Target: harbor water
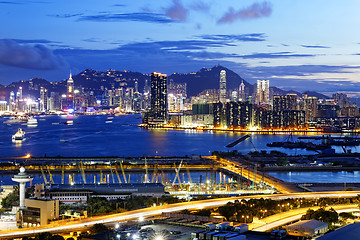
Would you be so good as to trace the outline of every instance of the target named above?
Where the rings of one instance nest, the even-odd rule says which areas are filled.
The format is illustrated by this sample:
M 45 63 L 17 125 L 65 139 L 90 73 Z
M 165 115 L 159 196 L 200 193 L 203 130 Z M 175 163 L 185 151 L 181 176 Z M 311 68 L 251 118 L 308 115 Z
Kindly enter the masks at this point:
M 38 125 L 30 126 L 24 124 L 5 124 L 6 118 L 0 118 L 0 157 L 17 157 L 29 154 L 33 156 L 111 156 L 132 156 L 137 157 L 146 155 L 151 156 L 163 156 L 208 155 L 215 151 L 229 151 L 225 146 L 248 133 L 223 132 L 188 130 L 158 129 L 144 129 L 137 127 L 141 122 L 141 115 L 122 115 L 117 117 L 99 116 L 51 116 L 37 117 Z M 314 154 L 314 152 L 301 149 L 270 148 L 265 144 L 278 141 L 284 141 L 289 137 L 289 133 L 263 134 L 252 133 L 250 138 L 231 149 L 245 154 L 251 151 L 274 150 L 293 155 L 300 154 Z M 20 143 L 12 143 L 12 137 L 17 131 L 21 127 L 26 133 L 25 140 Z M 334 147 L 338 153 L 342 151 L 341 147 Z M 73 121 L 73 124 L 64 124 L 69 121 Z

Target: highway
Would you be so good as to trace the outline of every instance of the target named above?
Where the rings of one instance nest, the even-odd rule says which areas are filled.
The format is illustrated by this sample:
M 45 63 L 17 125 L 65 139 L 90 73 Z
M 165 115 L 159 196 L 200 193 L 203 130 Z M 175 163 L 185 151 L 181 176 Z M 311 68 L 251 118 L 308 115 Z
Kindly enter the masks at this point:
M 203 156 L 203 158 L 205 158 L 210 159 L 219 164 L 218 168 L 222 168 L 234 173 L 242 176 L 245 177 L 251 181 L 254 181 L 255 183 L 259 183 L 262 181 L 266 184 L 278 190 L 279 192 L 284 193 L 291 193 L 296 192 L 293 187 L 290 187 L 289 184 L 281 180 L 275 178 L 267 174 L 262 175 L 258 173 L 257 175 L 253 170 L 249 170 L 247 169 L 238 162 L 233 160 L 229 160 L 224 158 L 221 158 L 217 159 L 216 156 L 206 156 L 208 157 Z
M 360 194 L 360 191 L 347 191 L 343 192 L 328 192 L 306 193 L 277 194 L 271 195 L 260 195 L 246 196 L 223 198 L 179 203 L 147 208 L 121 213 L 89 218 L 83 220 L 72 222 L 58 224 L 57 222 L 51 224 L 35 228 L 20 229 L 8 231 L 0 231 L 0 238 L 4 239 L 27 236 L 42 232 L 50 232 L 54 233 L 64 231 L 68 231 L 86 228 L 97 223 L 107 223 L 124 221 L 132 219 L 138 219 L 142 217 L 146 218 L 152 216 L 159 215 L 163 212 L 174 212 L 186 209 L 197 209 L 214 207 L 224 205 L 230 201 L 232 202 L 236 200 L 247 200 L 251 199 L 266 198 L 274 200 L 278 200 L 290 198 L 313 198 L 330 197 L 337 198 L 354 197 Z
M 306 213 L 308 209 L 318 210 L 321 207 L 309 207 L 307 208 L 301 208 L 288 211 L 273 215 L 266 218 L 260 219 L 262 220 L 257 223 L 253 223 L 249 224 L 249 230 L 257 231 L 261 232 L 265 232 L 272 229 L 283 225 L 300 219 L 302 215 Z M 344 205 L 339 205 L 327 206 L 326 209 L 332 208 L 331 207 L 339 213 L 344 212 L 355 211 L 359 211 L 358 204 L 348 204 Z

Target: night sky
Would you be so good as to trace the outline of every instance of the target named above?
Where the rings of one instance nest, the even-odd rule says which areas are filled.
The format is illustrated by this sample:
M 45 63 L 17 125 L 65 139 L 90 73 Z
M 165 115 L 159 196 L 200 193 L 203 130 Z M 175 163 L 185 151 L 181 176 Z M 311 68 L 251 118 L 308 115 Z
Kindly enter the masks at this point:
M 335 1 L 331 0 L 285 0 L 264 1 L 242 0 L 214 1 L 178 0 L 135 1 L 95 0 L 34 0 L 5 0 L 0 2 L 1 33 L 0 38 L 0 84 L 7 85 L 13 81 L 28 80 L 33 77 L 41 77 L 51 81 L 59 81 L 68 77 L 70 70 L 74 75 L 88 68 L 103 70 L 111 69 L 138 71 L 145 73 L 156 71 L 169 74 L 176 72 L 185 73 L 220 64 L 233 70 L 250 83 L 254 83 L 258 79 L 269 79 L 271 86 L 301 91 L 312 90 L 328 94 L 335 92 L 345 92 L 351 96 L 360 94 L 360 33 L 359 29 L 360 17 L 360 1 L 356 0 Z

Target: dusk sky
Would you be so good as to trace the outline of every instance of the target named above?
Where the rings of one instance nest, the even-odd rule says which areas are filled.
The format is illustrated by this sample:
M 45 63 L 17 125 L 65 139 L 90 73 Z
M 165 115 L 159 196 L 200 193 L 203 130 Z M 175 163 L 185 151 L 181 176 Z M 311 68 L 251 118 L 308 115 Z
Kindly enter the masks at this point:
M 360 0 L 335 1 L 331 0 L 282 0 L 264 1 L 242 0 L 215 1 L 177 0 L 136 1 L 94 0 L 64 0 L 60 1 L 42 0 L 2 0 L 0 4 L 1 37 L 0 42 L 0 84 L 7 85 L 13 81 L 28 80 L 33 77 L 41 77 L 51 81 L 59 81 L 68 77 L 70 70 L 74 75 L 88 68 L 99 70 L 109 69 L 138 71 L 144 73 L 156 71 L 169 74 L 176 72 L 184 73 L 196 71 L 203 67 L 210 68 L 219 63 L 235 72 L 252 84 L 259 79 L 269 79 L 271 86 L 302 91 L 311 90 L 329 94 L 337 91 L 360 96 L 360 33 L 359 29 L 360 17 Z

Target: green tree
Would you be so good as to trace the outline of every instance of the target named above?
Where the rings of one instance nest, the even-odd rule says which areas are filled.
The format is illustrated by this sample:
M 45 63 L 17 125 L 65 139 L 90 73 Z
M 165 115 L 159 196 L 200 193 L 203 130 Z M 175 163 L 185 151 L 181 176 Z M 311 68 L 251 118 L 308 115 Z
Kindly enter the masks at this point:
M 65 240 L 64 237 L 63 237 L 60 235 L 52 235 L 54 236 L 50 237 L 50 240 Z
M 36 234 L 35 238 L 33 239 L 38 240 L 51 240 L 52 234 L 48 232 L 42 232 L 44 233 L 40 233 Z
M 187 209 L 185 209 L 179 212 L 182 214 L 190 214 L 190 211 Z
M 209 209 L 203 209 L 199 210 L 196 214 L 196 215 L 203 216 L 210 216 L 211 214 L 211 210 Z
M 230 221 L 231 217 L 233 217 L 235 213 L 236 208 L 235 207 L 234 205 L 228 203 L 227 205 L 221 206 L 218 208 L 218 212 L 223 216 L 224 216 L 227 221 Z
M 342 212 L 344 213 L 340 213 L 339 216 L 343 219 L 355 219 L 356 218 L 352 213 Z
M 338 215 L 336 211 L 332 208 L 330 210 L 326 211 L 325 208 L 321 208 L 315 211 L 311 209 L 310 209 L 306 212 L 307 213 L 300 218 L 303 220 L 308 220 L 313 219 L 324 222 L 328 223 L 330 225 L 338 221 Z
M 108 231 L 108 229 L 104 224 L 98 223 L 99 224 L 94 224 L 94 225 L 90 227 L 90 230 L 91 234 L 98 234 L 103 232 Z
M 2 207 L 8 209 L 13 207 L 14 206 L 18 206 L 19 204 L 19 194 L 14 192 L 9 194 L 4 198 L 3 198 L 1 203 Z

